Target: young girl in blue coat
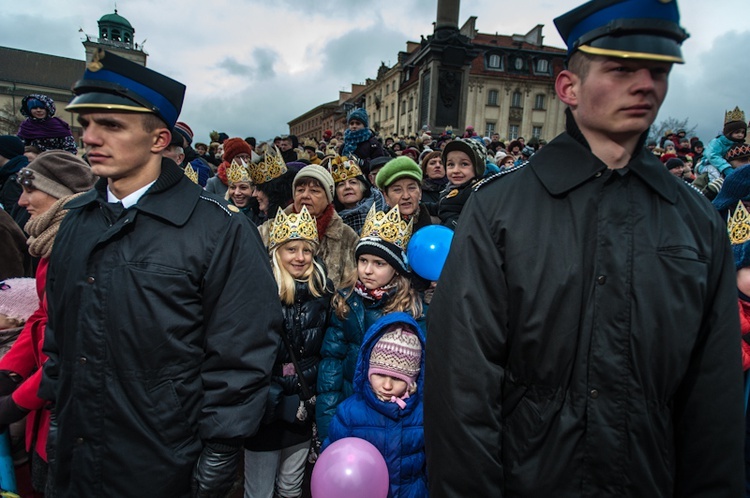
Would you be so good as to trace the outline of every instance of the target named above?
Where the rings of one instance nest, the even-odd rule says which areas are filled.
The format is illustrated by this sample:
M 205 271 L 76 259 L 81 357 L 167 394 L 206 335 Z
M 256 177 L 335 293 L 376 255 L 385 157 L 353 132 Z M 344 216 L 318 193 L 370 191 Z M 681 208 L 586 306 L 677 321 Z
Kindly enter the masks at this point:
M 406 257 L 406 246 L 411 235 L 412 223 L 402 221 L 397 206 L 387 213 L 376 211 L 373 205 L 363 226 L 362 237 L 356 248 L 357 270 L 332 299 L 334 312 L 322 346 L 317 389 L 316 415 L 319 440 L 324 440 L 328 433 L 328 426 L 339 404 L 353 394 L 352 384 L 357 358 L 366 330 L 382 315 L 396 311 L 407 312 L 424 327 L 424 307 L 422 297 L 413 287 L 410 278 L 411 272 Z
M 348 437 L 357 437 L 372 443 L 382 454 L 388 467 L 390 483 L 389 498 L 415 498 L 428 496 L 425 468 L 425 454 L 423 424 L 422 379 L 425 337 L 420 328 L 410 314 L 395 312 L 384 316 L 373 324 L 367 331 L 358 359 L 354 383 L 355 394 L 347 399 L 338 407 L 334 418 L 330 425 L 328 438 L 323 445 L 323 451 L 334 441 Z
M 304 472 L 313 432 L 314 399 L 321 345 L 328 321 L 333 285 L 326 277 L 325 270 L 314 258 L 318 238 L 315 220 L 304 206 L 300 213 L 286 215 L 280 208 L 271 228 L 269 239 L 269 251 L 284 316 L 283 336 L 273 369 L 265 417 L 257 435 L 245 441 L 245 497 L 253 498 L 278 496 L 289 497 L 301 497 Z

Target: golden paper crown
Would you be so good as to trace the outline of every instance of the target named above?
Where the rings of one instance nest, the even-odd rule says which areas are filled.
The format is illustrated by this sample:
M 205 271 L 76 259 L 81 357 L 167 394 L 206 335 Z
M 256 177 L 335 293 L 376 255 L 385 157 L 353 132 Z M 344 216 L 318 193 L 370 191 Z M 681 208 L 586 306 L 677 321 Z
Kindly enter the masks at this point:
M 744 205 L 744 203 L 740 200 L 733 214 L 728 219 L 727 228 L 731 244 L 736 245 L 742 244 L 750 240 L 750 214 Z
M 329 168 L 335 183 L 341 182 L 351 178 L 354 178 L 363 174 L 355 159 L 350 159 L 345 156 L 335 156 L 330 162 Z
M 316 221 L 310 214 L 304 205 L 299 214 L 292 213 L 287 216 L 280 207 L 271 226 L 269 240 L 269 250 L 285 242 L 292 240 L 306 240 L 318 244 L 318 235 Z
M 745 122 L 745 115 L 744 111 L 740 110 L 737 105 L 732 111 L 726 111 L 725 116 L 724 124 L 734 121 L 738 121 Z
M 234 159 L 227 171 L 227 177 L 228 183 L 250 182 L 251 178 L 249 173 L 247 164 L 242 159 L 240 164 Z
M 309 137 L 308 137 L 303 140 L 302 144 L 303 148 L 304 146 L 313 147 L 317 149 L 318 143 L 313 139 Z
M 365 220 L 361 233 L 361 238 L 372 237 L 376 237 L 396 245 L 404 251 L 412 234 L 413 226 L 413 218 L 408 223 L 401 219 L 398 206 L 396 206 L 388 212 L 377 211 L 374 203 Z
M 263 160 L 256 164 L 251 164 L 249 168 L 252 181 L 256 185 L 268 182 L 279 177 L 288 171 L 281 153 L 275 145 L 273 149 L 269 149 L 264 156 Z
M 195 169 L 189 163 L 185 165 L 184 172 L 184 173 L 193 183 L 198 184 L 199 182 L 199 176 L 197 170 Z

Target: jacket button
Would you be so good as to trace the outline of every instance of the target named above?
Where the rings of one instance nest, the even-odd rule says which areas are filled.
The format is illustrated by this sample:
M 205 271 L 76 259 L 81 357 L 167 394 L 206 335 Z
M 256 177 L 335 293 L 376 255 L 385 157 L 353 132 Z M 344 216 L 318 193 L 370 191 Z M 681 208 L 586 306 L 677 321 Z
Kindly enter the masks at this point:
M 599 275 L 596 280 L 597 284 L 602 285 L 606 283 L 607 277 L 604 275 Z
M 594 175 L 596 179 L 597 178 L 598 178 L 602 176 L 602 172 L 598 172 Z
M 83 357 L 79 357 L 78 362 L 79 364 L 83 365 L 87 363 L 87 358 L 82 356 Z
M 80 445 L 84 443 L 84 439 L 83 437 L 79 437 L 77 438 L 76 439 L 76 444 Z
M 95 282 L 95 278 L 92 276 L 88 276 L 86 280 L 87 283 L 92 284 Z
M 596 389 L 592 389 L 590 392 L 590 397 L 593 399 L 597 399 L 599 396 L 599 391 Z

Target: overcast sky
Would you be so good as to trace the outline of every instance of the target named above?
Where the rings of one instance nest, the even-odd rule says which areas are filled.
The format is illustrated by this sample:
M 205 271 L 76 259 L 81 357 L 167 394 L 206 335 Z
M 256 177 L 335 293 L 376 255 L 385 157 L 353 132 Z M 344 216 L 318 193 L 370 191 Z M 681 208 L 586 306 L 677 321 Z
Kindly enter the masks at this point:
M 287 122 L 320 104 L 337 99 L 339 90 L 350 90 L 352 84 L 374 78 L 382 60 L 391 67 L 408 41 L 419 41 L 421 35 L 431 35 L 437 0 L 406 0 L 383 2 L 368 0 L 261 0 L 160 0 L 118 0 L 117 11 L 135 27 L 135 40 L 149 53 L 148 66 L 188 85 L 181 118 L 191 126 L 198 141 L 207 141 L 210 130 L 224 131 L 230 136 L 253 136 L 263 140 L 288 130 Z M 680 0 L 681 23 L 692 36 L 682 45 L 686 64 L 675 66 L 670 79 L 670 91 L 656 122 L 669 117 L 688 120 L 705 142 L 722 130 L 724 111 L 738 105 L 750 115 L 750 59 L 747 55 L 750 48 L 750 0 L 723 0 L 713 3 L 702 0 Z M 37 0 L 33 2 L 2 0 L 0 45 L 83 60 L 82 32 L 98 36 L 97 19 L 115 9 L 112 0 Z M 477 29 L 483 33 L 524 34 L 538 24 L 544 24 L 545 45 L 565 47 L 554 27 L 553 18 L 582 3 L 578 0 L 528 0 L 521 2 L 494 0 L 464 0 L 461 5 L 459 26 L 471 16 L 477 16 Z

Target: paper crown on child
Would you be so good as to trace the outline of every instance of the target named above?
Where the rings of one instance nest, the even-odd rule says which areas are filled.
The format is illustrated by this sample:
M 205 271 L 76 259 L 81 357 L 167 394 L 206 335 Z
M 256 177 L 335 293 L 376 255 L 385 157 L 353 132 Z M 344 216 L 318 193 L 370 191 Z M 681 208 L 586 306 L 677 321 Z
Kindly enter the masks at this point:
M 230 166 L 227 170 L 227 179 L 229 184 L 234 184 L 242 182 L 250 182 L 251 180 L 250 173 L 247 164 L 241 159 L 239 164 L 236 160 L 233 160 Z
M 199 176 L 197 170 L 193 168 L 190 164 L 191 163 L 187 163 L 185 166 L 184 171 L 185 176 L 193 182 L 193 183 L 198 184 L 199 182 Z
M 383 259 L 402 275 L 407 275 L 411 273 L 406 252 L 406 248 L 412 233 L 413 225 L 413 219 L 407 223 L 401 219 L 399 210 L 397 205 L 388 212 L 377 211 L 374 204 L 368 213 L 361 232 L 361 238 L 355 250 L 355 257 L 359 258 L 362 254 L 371 254 Z
M 732 111 L 726 111 L 725 115 L 724 124 L 735 121 L 745 122 L 745 113 L 737 105 Z
M 368 378 L 374 374 L 386 375 L 402 380 L 411 386 L 416 380 L 420 372 L 422 350 L 421 343 L 416 334 L 401 324 L 397 323 L 390 326 L 373 347 L 370 354 Z
M 413 226 L 413 218 L 408 223 L 401 218 L 399 209 L 397 205 L 388 212 L 382 211 L 377 211 L 374 203 L 368 213 L 361 231 L 361 238 L 376 237 L 398 246 L 401 250 L 405 250 L 412 234 Z
M 330 160 L 329 167 L 330 171 L 335 183 L 339 183 L 346 180 L 360 176 L 364 174 L 354 158 L 351 159 L 346 156 L 341 156 L 337 155 Z
M 305 206 L 303 206 L 299 213 L 292 213 L 287 215 L 280 207 L 271 225 L 269 240 L 269 251 L 281 244 L 293 240 L 304 240 L 312 242 L 316 245 L 319 241 L 316 222 Z
M 275 145 L 273 148 L 269 148 L 261 161 L 256 164 L 249 165 L 249 170 L 252 181 L 256 185 L 265 183 L 275 179 L 283 175 L 288 170 L 280 151 Z

